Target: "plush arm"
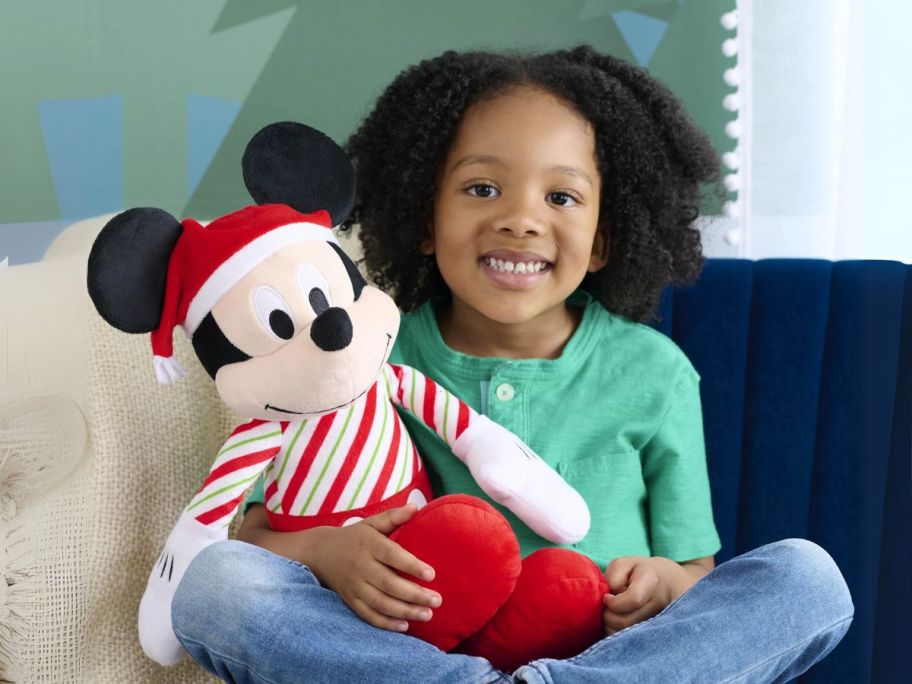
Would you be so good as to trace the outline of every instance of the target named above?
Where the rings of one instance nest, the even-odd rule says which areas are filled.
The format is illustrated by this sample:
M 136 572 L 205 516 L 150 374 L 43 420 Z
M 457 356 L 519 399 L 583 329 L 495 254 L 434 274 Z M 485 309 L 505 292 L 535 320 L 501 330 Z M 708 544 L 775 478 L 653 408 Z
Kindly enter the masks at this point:
M 580 495 L 555 471 L 510 431 L 476 412 L 450 392 L 411 367 L 389 364 L 385 374 L 393 401 L 416 416 L 437 433 L 451 448 L 455 456 L 465 464 L 482 490 L 495 501 L 511 510 L 537 534 L 558 544 L 570 544 L 579 541 L 588 532 L 590 517 L 587 505 Z
M 140 604 L 138 622 L 140 643 L 147 656 L 163 665 L 173 665 L 183 658 L 183 650 L 171 627 L 171 603 L 180 580 L 192 560 L 209 545 L 227 538 L 227 530 L 247 489 L 266 468 L 281 448 L 282 433 L 279 423 L 252 421 L 235 429 L 220 451 L 204 483 L 181 515 L 166 542 L 163 550 L 151 572 Z

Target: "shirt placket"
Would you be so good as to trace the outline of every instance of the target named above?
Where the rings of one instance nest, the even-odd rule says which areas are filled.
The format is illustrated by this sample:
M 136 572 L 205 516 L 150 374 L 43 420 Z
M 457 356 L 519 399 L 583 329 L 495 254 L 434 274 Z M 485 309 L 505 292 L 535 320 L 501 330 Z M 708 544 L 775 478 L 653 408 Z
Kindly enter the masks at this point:
M 508 362 L 493 368 L 490 380 L 487 384 L 487 414 L 491 419 L 507 428 L 523 440 L 527 439 L 527 430 L 524 407 L 525 381 L 515 371 L 514 365 Z

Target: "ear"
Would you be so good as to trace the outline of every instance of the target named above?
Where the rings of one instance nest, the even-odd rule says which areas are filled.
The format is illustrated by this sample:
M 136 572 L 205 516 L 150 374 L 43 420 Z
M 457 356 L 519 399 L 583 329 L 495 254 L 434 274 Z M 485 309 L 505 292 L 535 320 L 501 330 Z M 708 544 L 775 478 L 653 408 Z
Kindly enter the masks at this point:
M 435 248 L 433 226 L 429 224 L 424 237 L 419 244 L 419 250 L 422 255 L 427 256 L 434 254 Z
M 178 220 L 163 210 L 151 208 L 138 208 L 128 210 L 116 216 L 107 223 L 95 240 L 88 259 L 87 283 L 89 294 L 99 313 L 110 325 L 125 332 L 136 333 L 152 332 L 159 325 L 164 297 L 168 263 L 174 246 L 183 229 Z
M 292 122 L 281 122 L 268 125 L 259 131 L 248 144 L 242 159 L 243 175 L 246 187 L 257 204 L 285 204 L 302 213 L 324 210 L 329 212 L 333 225 L 339 225 L 348 218 L 353 209 L 355 197 L 355 175 L 353 165 L 341 148 L 323 133 L 303 124 Z
M 588 268 L 588 272 L 596 272 L 602 268 L 607 264 L 610 250 L 610 232 L 608 228 L 600 225 L 597 229 L 593 240 L 592 251 L 589 262 Z

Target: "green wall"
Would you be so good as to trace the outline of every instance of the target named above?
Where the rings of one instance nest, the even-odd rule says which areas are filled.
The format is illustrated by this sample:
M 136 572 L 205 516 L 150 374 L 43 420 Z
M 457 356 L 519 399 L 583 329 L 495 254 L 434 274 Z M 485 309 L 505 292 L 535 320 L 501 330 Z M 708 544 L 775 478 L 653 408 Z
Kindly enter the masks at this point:
M 209 218 L 242 206 L 248 199 L 240 177 L 239 160 L 244 144 L 259 127 L 273 120 L 296 119 L 312 124 L 341 142 L 352 132 L 380 90 L 405 66 L 448 49 L 489 48 L 552 49 L 585 43 L 647 67 L 681 97 L 721 152 L 731 146 L 722 129 L 729 115 L 720 106 L 726 91 L 721 72 L 733 62 L 721 56 L 720 43 L 727 36 L 718 19 L 735 0 L 227 0 L 33 0 L 25 2 L 0 1 L 0 112 L 0 154 L 8 166 L 0 187 L 0 259 L 9 254 L 12 263 L 40 258 L 40 248 L 24 249 L 29 240 L 49 242 L 57 228 L 74 219 L 131 206 L 158 206 L 175 214 Z

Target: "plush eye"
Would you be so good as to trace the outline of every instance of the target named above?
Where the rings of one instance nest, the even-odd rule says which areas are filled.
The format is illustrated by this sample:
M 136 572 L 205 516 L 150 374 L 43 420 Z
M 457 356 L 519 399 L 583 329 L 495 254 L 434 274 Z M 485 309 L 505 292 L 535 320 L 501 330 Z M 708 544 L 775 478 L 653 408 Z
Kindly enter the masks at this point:
M 267 286 L 262 286 L 254 293 L 254 308 L 261 323 L 266 330 L 282 340 L 289 340 L 294 336 L 295 326 L 290 307 L 276 290 Z
M 331 306 L 330 293 L 329 285 L 326 280 L 320 272 L 310 264 L 302 264 L 299 268 L 297 274 L 298 285 L 301 292 L 309 303 L 315 314 L 319 315 Z

